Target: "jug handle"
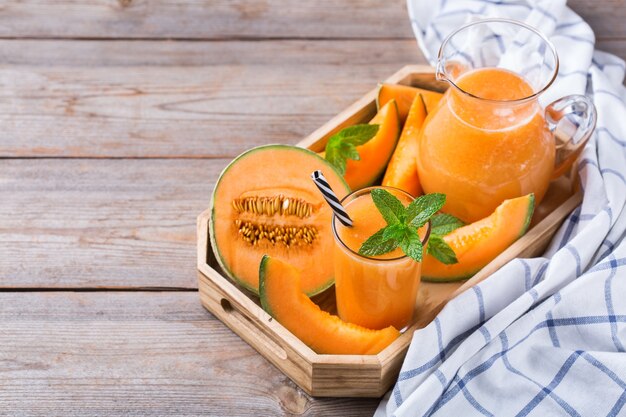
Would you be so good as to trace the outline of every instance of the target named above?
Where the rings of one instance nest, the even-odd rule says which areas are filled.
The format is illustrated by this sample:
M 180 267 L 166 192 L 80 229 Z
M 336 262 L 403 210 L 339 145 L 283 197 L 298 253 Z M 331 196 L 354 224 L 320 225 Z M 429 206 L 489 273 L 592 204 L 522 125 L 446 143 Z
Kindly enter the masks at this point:
M 545 108 L 546 119 L 550 131 L 554 134 L 556 151 L 555 158 L 555 165 L 551 179 L 556 179 L 569 170 L 589 139 L 596 125 L 597 115 L 593 102 L 587 97 L 583 95 L 568 95 L 553 102 Z

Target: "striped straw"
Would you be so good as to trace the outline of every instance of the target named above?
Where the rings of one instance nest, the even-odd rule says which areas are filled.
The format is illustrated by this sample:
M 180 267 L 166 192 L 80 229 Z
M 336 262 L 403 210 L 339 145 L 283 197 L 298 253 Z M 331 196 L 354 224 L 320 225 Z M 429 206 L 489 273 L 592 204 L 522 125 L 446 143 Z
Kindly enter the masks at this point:
M 323 195 L 326 201 L 330 206 L 334 213 L 342 224 L 347 227 L 353 227 L 353 222 L 341 204 L 340 201 L 332 189 L 324 176 L 320 170 L 316 170 L 310 175 L 319 190 Z

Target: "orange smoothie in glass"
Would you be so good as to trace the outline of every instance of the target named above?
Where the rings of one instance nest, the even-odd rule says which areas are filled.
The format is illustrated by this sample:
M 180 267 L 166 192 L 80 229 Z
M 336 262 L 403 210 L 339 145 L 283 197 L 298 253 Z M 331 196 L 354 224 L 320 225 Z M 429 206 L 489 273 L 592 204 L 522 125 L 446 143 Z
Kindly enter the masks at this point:
M 405 255 L 400 248 L 374 258 L 358 254 L 360 247 L 367 239 L 387 225 L 372 199 L 370 192 L 375 186 L 354 192 L 341 201 L 346 211 L 353 221 L 353 227 L 344 226 L 334 218 L 333 228 L 336 242 L 334 255 L 335 284 L 338 315 L 345 321 L 373 329 L 381 329 L 391 325 L 400 330 L 409 325 L 413 317 L 421 274 L 421 264 Z M 383 187 L 397 197 L 406 206 L 414 199 L 409 194 L 393 188 Z M 420 230 L 420 237 L 424 235 L 423 230 L 427 230 L 427 225 Z
M 534 95 L 533 88 L 525 79 L 513 72 L 498 68 L 481 68 L 467 72 L 454 81 L 458 88 L 450 87 L 436 109 L 428 115 L 419 139 L 419 150 L 417 158 L 418 174 L 425 193 L 439 192 L 448 195 L 443 211 L 454 215 L 467 222 L 474 222 L 491 214 L 502 201 L 533 192 L 538 204 L 544 196 L 554 169 L 555 151 L 553 134 L 548 130 L 541 107 L 535 99 L 520 100 Z

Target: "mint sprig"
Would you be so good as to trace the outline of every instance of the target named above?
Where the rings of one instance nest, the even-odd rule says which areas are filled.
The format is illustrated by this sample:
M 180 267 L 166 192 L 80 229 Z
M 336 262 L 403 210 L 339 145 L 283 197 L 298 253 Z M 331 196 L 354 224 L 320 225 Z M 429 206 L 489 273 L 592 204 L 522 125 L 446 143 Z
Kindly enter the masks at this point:
M 325 152 L 325 159 L 338 169 L 341 175 L 345 175 L 347 159 L 360 160 L 360 156 L 356 147 L 366 143 L 376 135 L 379 129 L 379 125 L 375 124 L 360 124 L 345 128 L 330 137 L 326 145 Z
M 405 208 L 401 201 L 386 190 L 378 188 L 371 191 L 373 202 L 387 223 L 387 226 L 379 231 L 364 242 L 358 253 L 368 256 L 382 255 L 400 247 L 405 254 L 419 262 L 423 256 L 423 250 L 422 243 L 417 230 L 425 224 L 433 214 L 440 210 L 445 202 L 445 194 L 430 194 L 419 197 L 413 201 Z
M 371 193 L 374 203 L 388 225 L 378 231 L 364 242 L 359 250 L 360 254 L 367 256 L 376 256 L 391 252 L 398 247 L 408 256 L 421 263 L 423 256 L 423 246 L 417 230 L 431 220 L 431 231 L 428 248 L 428 253 L 445 264 L 452 264 L 457 262 L 454 252 L 442 237 L 464 224 L 456 217 L 446 214 L 435 214 L 443 207 L 446 198 L 444 194 L 434 193 L 418 197 L 405 208 L 401 201 L 384 189 L 374 189 Z

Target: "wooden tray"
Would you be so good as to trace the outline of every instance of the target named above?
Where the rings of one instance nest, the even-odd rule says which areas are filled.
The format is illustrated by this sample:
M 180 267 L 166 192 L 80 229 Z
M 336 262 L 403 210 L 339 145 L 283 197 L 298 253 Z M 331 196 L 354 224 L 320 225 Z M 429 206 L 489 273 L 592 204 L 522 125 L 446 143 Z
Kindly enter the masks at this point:
M 536 256 L 542 252 L 564 219 L 582 200 L 581 193 L 571 193 L 572 187 L 566 177 L 552 183 L 544 200 L 536 210 L 529 232 L 501 254 L 472 278 L 464 282 L 448 283 L 422 283 L 418 300 L 417 322 L 387 348 L 377 355 L 318 355 L 265 312 L 260 306 L 258 298 L 237 286 L 222 273 L 216 261 L 208 240 L 208 225 L 211 210 L 207 210 L 198 217 L 197 229 L 198 247 L 198 274 L 200 298 L 203 306 L 211 312 L 289 377 L 310 395 L 336 397 L 380 397 L 388 390 L 397 377 L 414 331 L 425 326 L 431 322 L 447 301 L 489 276 L 513 258 Z M 369 121 L 376 112 L 375 96 L 378 90 L 374 89 L 298 144 L 316 151 L 321 151 L 330 135 L 347 126 Z M 448 85 L 435 80 L 432 67 L 407 65 L 384 82 L 415 86 L 443 92 Z M 334 310 L 334 290 L 330 290 L 313 299 L 329 312 Z

